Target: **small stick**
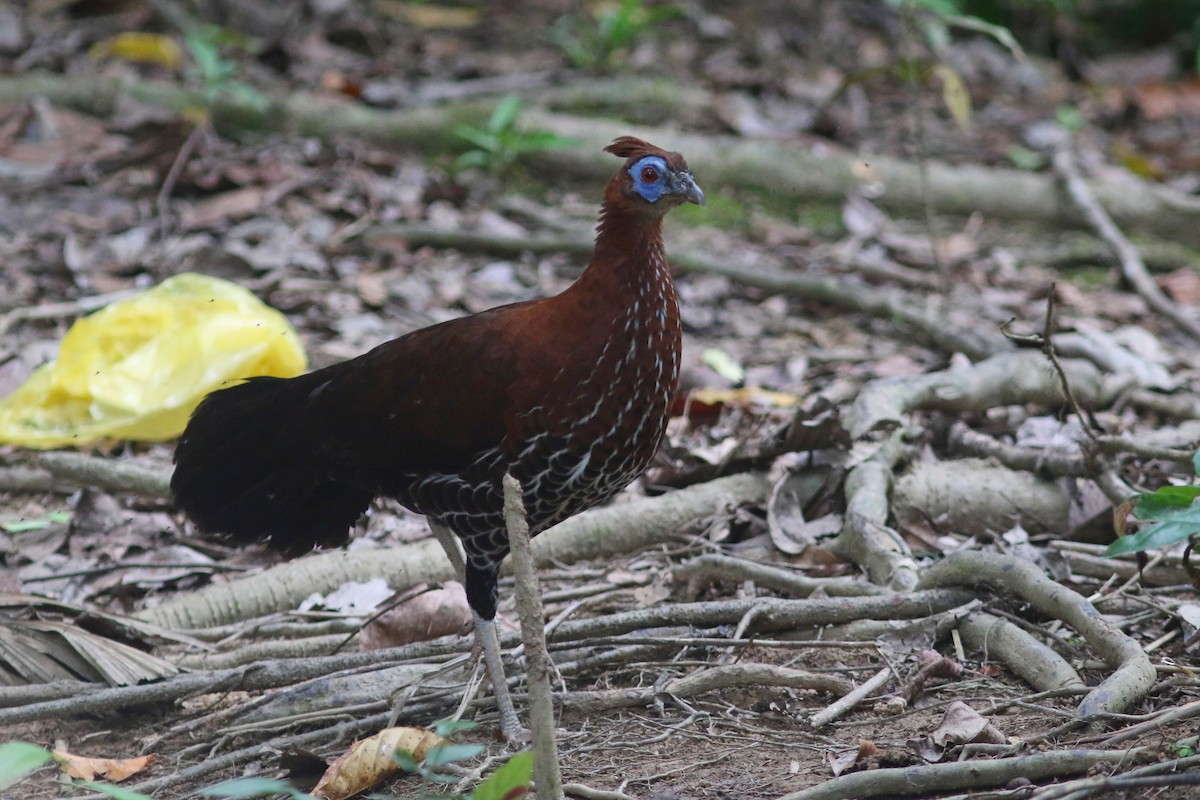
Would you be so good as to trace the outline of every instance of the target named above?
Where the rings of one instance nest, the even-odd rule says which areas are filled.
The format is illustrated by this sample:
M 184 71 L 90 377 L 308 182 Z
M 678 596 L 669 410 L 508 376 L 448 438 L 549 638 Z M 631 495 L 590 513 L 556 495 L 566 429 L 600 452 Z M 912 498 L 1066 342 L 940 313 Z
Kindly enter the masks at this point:
M 534 763 L 534 778 L 538 797 L 544 800 L 560 800 L 564 797 L 555 737 L 556 725 L 550 683 L 551 671 L 544 630 L 544 615 L 530 542 L 529 532 L 521 485 L 510 473 L 503 478 L 505 519 L 516 580 L 516 597 L 526 655 L 526 670 L 530 709 L 530 725 L 533 731 Z
M 130 492 L 154 499 L 167 499 L 171 497 L 169 471 L 160 466 L 133 460 L 119 461 L 76 452 L 42 452 L 34 457 L 35 463 L 56 478 L 87 487 L 95 487 L 110 491 Z
M 1068 404 L 1079 419 L 1084 431 L 1092 442 L 1098 442 L 1097 427 L 1091 415 L 1086 413 L 1076 398 L 1071 388 L 1070 382 L 1054 348 L 1053 341 L 1054 318 L 1056 307 L 1056 282 L 1051 282 L 1047 296 L 1047 306 L 1042 334 L 1023 335 L 1014 333 L 1009 330 L 1011 320 L 1001 328 L 1002 333 L 1011 340 L 1020 343 L 1038 346 L 1051 364 L 1059 379 L 1061 390 Z
M 885 667 L 865 682 L 822 710 L 812 715 L 809 719 L 809 724 L 814 728 L 820 728 L 849 712 L 866 698 L 887 684 L 893 674 L 890 667 Z

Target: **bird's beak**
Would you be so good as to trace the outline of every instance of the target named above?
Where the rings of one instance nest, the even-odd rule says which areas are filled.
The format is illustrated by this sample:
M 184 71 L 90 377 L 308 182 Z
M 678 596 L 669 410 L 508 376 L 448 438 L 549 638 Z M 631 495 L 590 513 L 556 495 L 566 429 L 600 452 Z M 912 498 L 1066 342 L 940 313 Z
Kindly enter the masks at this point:
M 670 193 L 678 195 L 688 202 L 703 206 L 705 202 L 704 193 L 696 183 L 693 177 L 688 171 L 672 172 L 667 182 Z

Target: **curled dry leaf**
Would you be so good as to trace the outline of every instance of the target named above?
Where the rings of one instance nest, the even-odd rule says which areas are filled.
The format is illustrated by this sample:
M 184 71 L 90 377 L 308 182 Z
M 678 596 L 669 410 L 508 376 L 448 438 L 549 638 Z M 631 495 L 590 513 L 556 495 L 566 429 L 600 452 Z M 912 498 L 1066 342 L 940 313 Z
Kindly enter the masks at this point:
M 776 479 L 767 506 L 768 530 L 773 543 L 780 551 L 789 555 L 798 555 L 816 543 L 818 539 L 835 533 L 843 526 L 840 515 L 830 514 L 811 520 L 805 517 L 804 510 L 824 486 L 825 476 L 812 470 L 794 471 L 789 469 Z
M 352 743 L 345 753 L 332 763 L 310 793 L 321 800 L 344 800 L 372 787 L 396 773 L 400 768 L 392 754 L 397 751 L 409 754 L 416 761 L 422 760 L 430 749 L 448 743 L 445 739 L 430 731 L 413 727 L 397 727 L 385 729 L 366 739 Z
M 123 759 L 93 758 L 78 755 L 57 749 L 53 753 L 65 773 L 72 778 L 86 780 L 95 780 L 98 776 L 114 782 L 119 782 L 139 772 L 154 760 L 157 755 L 151 754 L 135 758 Z
M 837 755 L 830 754 L 827 759 L 832 773 L 835 777 L 840 775 L 855 766 L 861 761 L 873 756 L 879 755 L 880 751 L 873 741 L 859 738 L 858 749 Z
M 365 651 L 399 646 L 419 641 L 425 641 L 446 635 L 458 634 L 471 619 L 471 614 L 463 585 L 455 581 L 448 581 L 440 587 L 421 592 L 411 599 L 390 610 L 368 624 L 361 633 L 360 648 Z
M 942 721 L 932 735 L 933 742 L 941 747 L 977 742 L 1001 744 L 1006 741 L 1004 735 L 982 716 L 961 701 L 953 701 L 947 709 Z

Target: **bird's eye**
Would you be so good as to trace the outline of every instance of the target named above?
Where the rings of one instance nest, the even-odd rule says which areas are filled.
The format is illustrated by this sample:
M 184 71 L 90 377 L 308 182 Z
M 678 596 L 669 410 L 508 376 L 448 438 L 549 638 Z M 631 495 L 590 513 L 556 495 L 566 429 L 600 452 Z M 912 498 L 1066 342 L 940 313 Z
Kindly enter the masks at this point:
M 657 169 L 651 166 L 645 166 L 641 172 L 641 178 L 644 183 L 653 183 L 657 181 L 659 176 Z

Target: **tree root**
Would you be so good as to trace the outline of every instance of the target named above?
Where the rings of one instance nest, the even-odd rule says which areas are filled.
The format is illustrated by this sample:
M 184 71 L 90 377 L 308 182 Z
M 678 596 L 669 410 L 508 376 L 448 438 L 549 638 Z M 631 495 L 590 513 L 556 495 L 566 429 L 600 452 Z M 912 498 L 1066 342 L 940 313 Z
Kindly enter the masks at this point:
M 862 596 L 884 594 L 884 589 L 856 578 L 813 578 L 782 567 L 716 554 L 707 554 L 695 558 L 675 568 L 672 574 L 676 583 L 686 583 L 685 596 L 691 599 L 697 596 L 703 588 L 716 583 L 733 584 L 750 581 L 763 588 L 789 596 L 804 597 L 818 590 L 829 596 Z
M 918 581 L 918 568 L 909 548 L 898 532 L 888 526 L 894 466 L 910 455 L 910 448 L 903 443 L 903 433 L 897 430 L 874 453 L 850 470 L 845 481 L 846 508 L 843 529 L 832 545 L 833 549 L 864 569 L 872 582 L 899 591 L 911 590 Z
M 904 425 L 909 413 L 918 410 L 937 410 L 960 414 L 1004 405 L 1032 403 L 1059 405 L 1066 402 L 1058 376 L 1042 354 L 1030 349 L 996 355 L 964 369 L 949 370 L 912 377 L 872 381 L 862 390 L 844 419 L 847 429 L 855 440 L 873 430 Z M 1104 407 L 1129 385 L 1130 378 L 1104 376 L 1092 363 L 1075 360 L 1063 360 L 1063 365 L 1076 398 L 1087 408 Z
M 1131 707 L 1149 692 L 1157 678 L 1152 662 L 1136 642 L 1104 619 L 1086 599 L 1051 579 L 1031 563 L 1012 556 L 974 551 L 962 551 L 952 554 L 924 571 L 919 586 L 923 588 L 954 586 L 976 586 L 981 582 L 1005 589 L 1029 603 L 1040 612 L 1064 622 L 1078 632 L 1092 649 L 1115 671 L 1085 697 L 1077 708 L 1077 716 L 1084 721 L 1100 713 L 1120 713 Z
M 909 521 L 916 519 L 934 519 L 944 529 L 968 535 L 1007 530 L 1018 523 L 1031 533 L 1060 532 L 1070 529 L 1071 489 L 1062 483 L 1042 478 L 1035 474 L 1009 469 L 981 459 L 965 458 L 943 461 L 919 461 L 897 479 L 892 508 L 898 519 Z
M 384 550 L 342 550 L 317 554 L 286 562 L 253 576 L 204 589 L 140 612 L 137 617 L 174 630 L 201 628 L 259 616 L 294 607 L 313 592 L 329 591 L 344 583 L 384 576 L 394 588 L 453 579 L 453 570 L 437 541 L 429 539 Z M 633 551 L 675 538 L 681 525 L 732 504 L 763 502 L 769 489 L 763 475 L 742 474 L 719 479 L 656 498 L 647 498 L 589 511 L 568 520 L 534 539 L 533 548 L 539 564 L 568 563 Z
M 958 628 L 966 645 L 983 653 L 985 659 L 994 658 L 1005 664 L 1010 670 L 1038 691 L 1051 691 L 1064 688 L 1079 688 L 1087 685 L 1065 659 L 1021 628 L 1006 620 L 978 610 L 968 615 L 959 622 Z

